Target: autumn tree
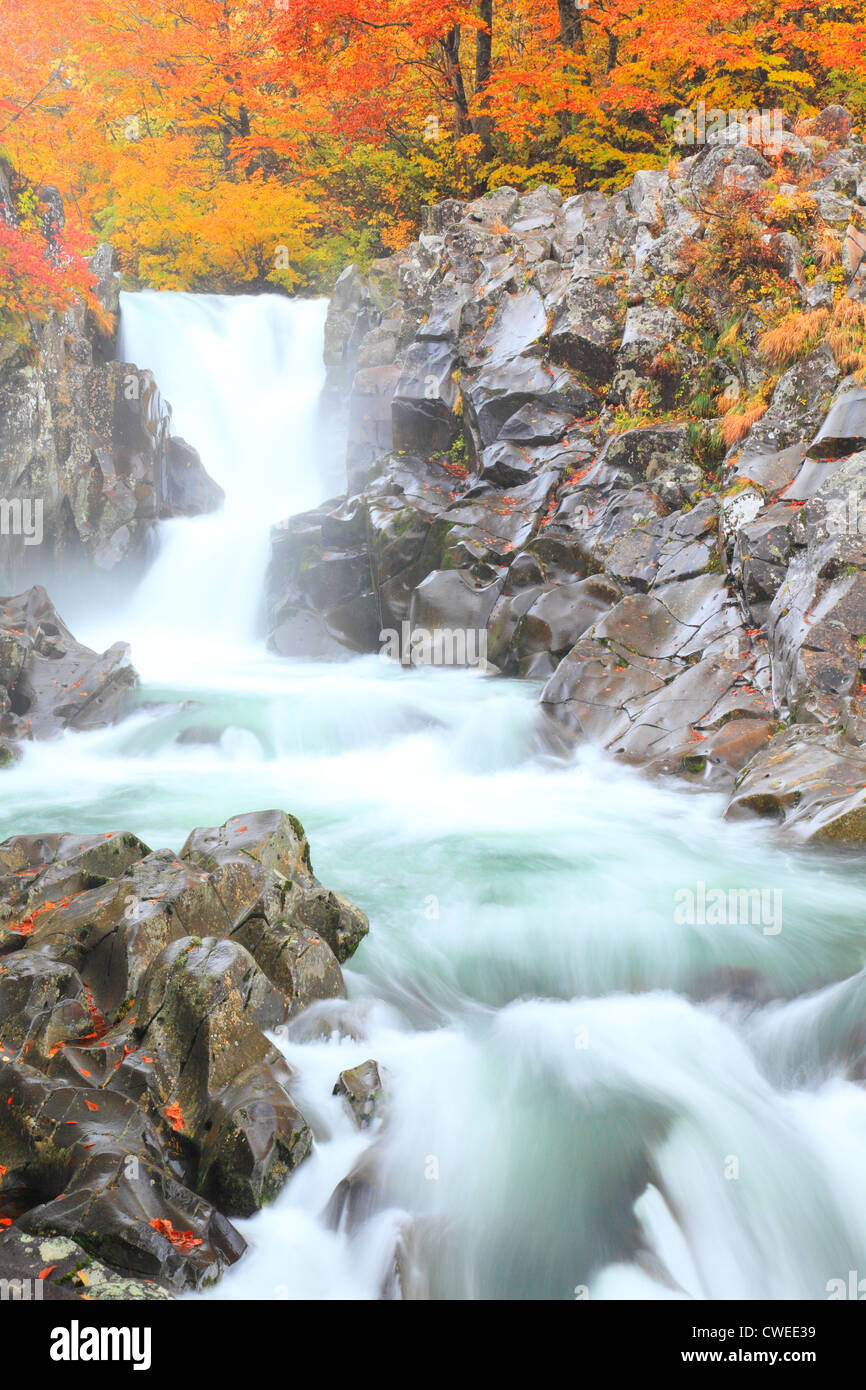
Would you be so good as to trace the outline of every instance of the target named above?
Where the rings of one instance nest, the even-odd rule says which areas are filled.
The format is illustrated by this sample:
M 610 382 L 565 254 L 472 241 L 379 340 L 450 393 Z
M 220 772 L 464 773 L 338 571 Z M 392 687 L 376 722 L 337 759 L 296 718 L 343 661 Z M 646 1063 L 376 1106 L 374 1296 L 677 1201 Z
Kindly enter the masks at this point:
M 570 191 L 622 186 L 638 168 L 661 163 L 672 153 L 675 112 L 702 101 L 726 109 L 781 107 L 794 119 L 841 99 L 860 120 L 866 112 L 865 0 L 642 0 L 338 0 L 54 0 L 7 0 L 0 21 L 5 66 L 0 74 L 0 147 L 36 183 L 57 183 L 73 219 L 114 242 L 126 271 L 149 285 L 198 288 L 325 287 L 347 259 L 367 259 L 398 247 L 417 232 L 422 204 L 447 196 L 471 197 L 506 183 L 525 190 L 546 181 Z

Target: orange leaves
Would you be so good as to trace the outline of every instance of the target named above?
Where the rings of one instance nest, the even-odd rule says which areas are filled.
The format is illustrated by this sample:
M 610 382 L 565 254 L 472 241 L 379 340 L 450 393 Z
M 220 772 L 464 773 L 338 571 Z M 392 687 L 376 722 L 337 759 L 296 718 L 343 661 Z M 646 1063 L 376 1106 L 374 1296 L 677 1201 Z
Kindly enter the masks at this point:
M 9 926 L 8 931 L 25 936 L 32 934 L 35 920 L 38 916 L 57 908 L 68 906 L 71 900 L 67 897 L 58 902 L 48 901 L 31 913 L 29 917 L 16 924 Z
M 195 1237 L 192 1230 L 178 1232 L 173 1226 L 169 1220 L 156 1218 L 150 1221 L 149 1225 L 168 1240 L 177 1249 L 182 1253 L 188 1253 L 203 1243 L 202 1239 Z
M 509 184 L 524 189 L 553 181 L 565 191 L 622 186 L 637 168 L 664 164 L 670 149 L 670 121 L 677 109 L 783 106 L 791 116 L 827 103 L 866 72 L 861 5 L 824 6 L 797 1 L 809 22 L 792 22 L 792 6 L 760 0 L 720 7 L 701 0 L 560 0 L 494 0 L 489 30 L 482 5 L 441 0 L 176 0 L 118 4 L 113 0 L 17 0 L 0 8 L 0 137 L 14 163 L 62 190 L 69 217 L 97 227 L 116 246 L 122 265 L 156 288 L 316 287 L 347 261 L 397 249 L 417 233 L 421 204 Z M 82 262 L 66 230 L 56 268 L 45 262 L 38 230 L 19 243 L 10 230 L 10 255 L 0 255 L 0 311 L 37 312 L 56 296 L 89 292 Z M 821 254 L 832 261 L 839 247 L 829 242 Z
M 166 1107 L 164 1113 L 166 1119 L 170 1121 L 173 1131 L 182 1131 L 184 1127 L 184 1118 L 179 1104 L 173 1103 Z

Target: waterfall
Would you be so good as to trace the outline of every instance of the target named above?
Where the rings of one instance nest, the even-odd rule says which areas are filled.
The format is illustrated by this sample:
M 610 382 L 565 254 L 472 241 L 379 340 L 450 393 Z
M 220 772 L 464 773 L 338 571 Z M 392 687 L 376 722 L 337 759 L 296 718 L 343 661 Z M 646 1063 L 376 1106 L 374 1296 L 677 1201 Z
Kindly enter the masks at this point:
M 125 612 L 111 616 L 133 646 L 137 666 L 144 676 L 172 673 L 214 660 L 218 651 L 230 662 L 259 635 L 270 529 L 277 521 L 319 504 L 328 494 L 328 479 L 318 454 L 319 398 L 324 379 L 322 344 L 326 300 L 292 300 L 276 295 L 231 297 L 148 291 L 122 294 L 119 356 L 153 372 L 162 395 L 172 405 L 172 430 L 198 450 L 206 470 L 225 491 L 225 507 L 211 515 L 167 521 L 160 526 L 157 556 Z

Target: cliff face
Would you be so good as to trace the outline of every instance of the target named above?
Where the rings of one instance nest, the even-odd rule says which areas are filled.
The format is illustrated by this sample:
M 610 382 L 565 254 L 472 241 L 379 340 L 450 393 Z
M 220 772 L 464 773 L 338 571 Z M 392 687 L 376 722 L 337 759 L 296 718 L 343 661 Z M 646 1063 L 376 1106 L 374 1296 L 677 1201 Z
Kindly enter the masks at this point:
M 222 493 L 205 472 L 194 450 L 171 434 L 171 408 L 163 402 L 150 371 L 112 360 L 115 343 L 104 338 L 81 303 L 32 326 L 27 343 L 0 336 L 0 588 L 8 592 L 38 581 L 53 585 L 77 576 L 96 576 L 107 571 L 132 578 L 144 563 L 153 526 L 162 517 L 209 510 L 219 505 Z M 35 196 L 58 225 L 63 223 L 63 206 L 53 189 L 33 190 L 0 162 L 0 216 L 7 224 L 17 225 L 21 195 Z M 112 314 L 117 310 L 117 278 L 113 271 L 111 247 L 103 245 L 92 260 L 100 303 Z
M 385 629 L 401 634 L 403 659 L 425 653 L 416 633 L 473 634 L 496 669 L 545 681 L 542 703 L 558 736 L 590 738 L 628 760 L 733 792 L 732 809 L 770 813 L 802 834 L 849 840 L 866 834 L 866 669 L 866 393 L 853 374 L 866 366 L 866 153 L 842 108 L 829 108 L 801 136 L 788 132 L 772 157 L 733 136 L 661 171 L 641 172 L 621 195 L 583 194 L 566 200 L 547 186 L 523 197 L 507 187 L 470 204 L 449 201 L 431 208 L 419 242 L 363 274 L 349 267 L 330 303 L 325 349 L 333 397 L 342 394 L 348 425 L 346 496 L 276 528 L 269 579 L 272 648 L 287 655 L 379 650 Z

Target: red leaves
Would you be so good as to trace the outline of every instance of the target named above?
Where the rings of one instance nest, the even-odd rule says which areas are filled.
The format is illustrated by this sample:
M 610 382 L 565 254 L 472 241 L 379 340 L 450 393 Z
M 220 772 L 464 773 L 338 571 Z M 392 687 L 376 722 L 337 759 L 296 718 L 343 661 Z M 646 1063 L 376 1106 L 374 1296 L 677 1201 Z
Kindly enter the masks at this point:
M 149 1225 L 168 1240 L 178 1250 L 182 1253 L 188 1253 L 196 1247 L 202 1245 L 202 1239 L 195 1237 L 192 1230 L 178 1232 L 173 1226 L 169 1220 L 156 1218 L 150 1221 Z
M 184 1126 L 184 1118 L 180 1107 L 177 1102 L 167 1106 L 164 1111 L 165 1117 L 171 1124 L 173 1130 L 177 1132 L 183 1130 Z
M 0 221 L 0 317 L 10 325 L 13 337 L 24 338 L 27 317 L 45 318 L 51 310 L 64 311 L 79 297 L 99 307 L 92 292 L 96 280 L 83 257 L 81 240 L 74 233 L 51 231 L 47 236 L 42 227 L 30 230 Z
M 84 1103 L 90 1111 L 98 1111 L 99 1105 L 85 1098 Z
M 44 1280 L 53 1270 L 57 1268 L 57 1264 L 55 1263 L 44 1268 L 40 1271 L 38 1277 L 40 1280 Z
M 102 1038 L 108 1030 L 108 1023 L 102 1011 L 97 1007 L 93 998 L 92 992 L 88 986 L 84 984 L 84 991 L 89 1011 L 94 1024 L 94 1030 L 85 1036 L 89 1039 L 97 1040 Z
M 48 901 L 31 913 L 29 917 L 16 924 L 9 926 L 8 930 L 13 933 L 27 936 L 33 933 L 35 918 L 49 911 L 67 906 L 71 903 L 71 898 L 67 897 L 56 902 Z

